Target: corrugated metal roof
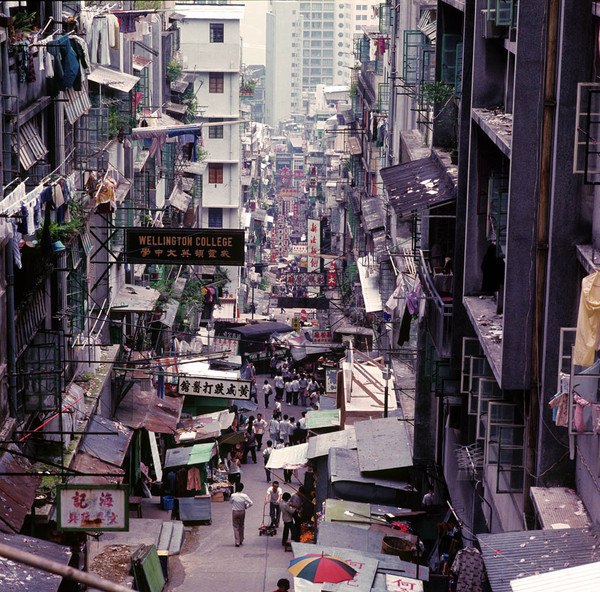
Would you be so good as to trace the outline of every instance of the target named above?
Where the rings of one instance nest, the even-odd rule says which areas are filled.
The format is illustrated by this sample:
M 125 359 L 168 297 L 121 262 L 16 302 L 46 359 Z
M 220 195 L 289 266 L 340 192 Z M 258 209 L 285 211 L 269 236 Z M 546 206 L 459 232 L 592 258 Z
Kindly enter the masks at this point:
M 69 479 L 69 483 L 91 483 L 95 484 L 116 483 L 121 483 L 125 474 L 124 470 L 111 464 L 105 462 L 85 452 L 79 451 L 72 462 L 71 467 L 74 470 L 85 474 L 92 473 L 102 473 L 105 475 L 79 476 Z
M 327 456 L 331 448 L 356 449 L 356 439 L 354 426 L 348 426 L 346 429 L 310 437 L 308 441 L 307 459 L 313 459 L 322 456 Z
M 377 229 L 385 228 L 384 209 L 384 205 L 381 199 L 373 197 L 363 199 L 362 204 L 361 212 L 363 219 L 365 229 L 371 232 Z
M 382 168 L 380 172 L 384 186 L 390 198 L 390 203 L 400 217 L 417 210 L 425 209 L 455 199 L 456 195 L 456 187 L 452 179 L 436 157 L 432 153 L 429 157 L 404 163 L 390 167 Z
M 44 157 L 48 153 L 48 149 L 45 145 L 34 121 L 30 120 L 19 127 L 18 150 L 19 158 L 21 165 L 24 169 L 29 170 L 33 165 Z M 17 146 L 17 138 L 13 135 L 13 147 L 16 152 Z
M 267 463 L 266 467 L 270 469 L 295 469 L 305 466 L 307 462 L 307 455 L 308 443 L 306 443 L 296 445 L 278 449 L 274 449 L 271 454 Z
M 146 287 L 136 286 L 129 284 L 124 284 L 121 288 L 111 304 L 111 311 L 116 312 L 151 312 L 154 308 L 156 303 L 161 293 L 152 288 Z
M 173 448 L 166 451 L 165 462 L 162 470 L 172 467 L 178 467 L 205 463 L 209 461 L 216 452 L 216 447 L 213 441 L 209 443 L 202 443 L 196 444 L 190 447 Z
M 115 417 L 126 426 L 136 429 L 143 427 L 152 432 L 171 434 L 176 428 L 180 417 L 183 404 L 183 397 L 173 397 L 167 396 L 162 400 L 152 391 L 144 391 L 134 386 L 127 394 L 118 406 Z
M 179 301 L 173 299 L 169 299 L 166 305 L 162 315 L 159 321 L 164 326 L 171 328 L 173 326 L 179 306 Z
M 25 458 L 9 451 L 18 452 L 18 448 L 13 444 L 7 444 L 8 450 L 0 458 L 0 531 L 11 533 L 20 531 L 25 519 L 33 504 L 36 490 L 41 481 L 41 477 L 37 475 L 19 475 L 11 476 L 10 473 L 26 473 L 32 470 L 32 464 Z
M 480 544 L 488 578 L 492 592 L 512 592 L 510 581 L 533 575 L 586 564 L 600 560 L 600 533 L 599 529 L 583 528 L 575 529 L 525 531 L 477 535 Z
M 1 588 L 3 592 L 19 592 L 27 590 L 34 590 L 38 592 L 56 592 L 63 581 L 62 576 L 43 571 L 12 560 L 1 560 L 0 565 L 0 574 Z M 0 534 L 0 542 L 11 547 L 67 566 L 71 557 L 71 551 L 69 547 L 46 541 L 29 536 Z
M 405 421 L 396 417 L 372 419 L 364 421 L 355 422 L 359 467 L 361 471 L 379 471 L 411 467 L 413 463 L 411 444 Z M 390 450 L 394 450 L 394 454 L 389 454 Z
M 121 466 L 128 451 L 130 442 L 134 431 L 119 422 L 113 421 L 97 415 L 93 415 L 89 421 L 88 426 L 88 431 L 93 433 L 86 433 L 79 448 L 83 451 L 103 461 L 115 465 L 117 468 Z
M 85 82 L 82 90 L 76 91 L 73 89 L 68 89 L 64 91 L 65 107 L 65 115 L 70 124 L 73 124 L 92 107 L 87 88 L 87 82 Z
M 532 576 L 518 580 L 512 580 L 511 585 L 513 592 L 564 592 L 570 590 L 581 592 L 598 592 L 600 589 L 600 562 L 595 562 L 584 565 Z
M 378 266 L 372 258 L 367 257 L 363 257 L 357 260 L 357 266 L 359 274 L 362 293 L 365 306 L 365 312 L 369 313 L 381 311 L 384 308 L 379 289 L 379 277 Z
M 541 487 L 531 487 L 530 493 L 540 524 L 543 529 L 573 528 L 582 528 L 587 527 L 590 523 L 590 519 L 581 499 L 574 490 L 562 487 L 553 487 L 549 488 Z
M 139 80 L 139 77 L 131 75 L 115 70 L 101 66 L 96 66 L 94 70 L 89 74 L 88 79 L 90 81 L 107 86 L 121 92 L 130 92 Z

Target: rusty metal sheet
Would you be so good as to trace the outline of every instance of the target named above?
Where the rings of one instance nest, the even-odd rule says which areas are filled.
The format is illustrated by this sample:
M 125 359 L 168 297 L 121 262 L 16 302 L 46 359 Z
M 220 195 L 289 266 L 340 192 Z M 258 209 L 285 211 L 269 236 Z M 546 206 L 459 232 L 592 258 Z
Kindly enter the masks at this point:
M 397 417 L 374 419 L 354 423 L 356 434 L 360 472 L 369 472 L 412 467 L 413 463 L 411 444 L 405 421 Z
M 122 465 L 124 459 L 128 451 L 129 445 L 134 431 L 120 423 L 102 417 L 97 415 L 93 415 L 88 424 L 88 431 L 93 433 L 87 433 L 84 437 L 81 446 L 81 450 L 103 461 L 114 465 L 118 467 Z
M 37 592 L 56 592 L 63 581 L 63 577 L 10 560 L 5 560 L 0 563 L 0 576 L 1 588 L 3 592 L 13 592 L 29 590 Z M 0 534 L 0 543 L 65 565 L 69 564 L 71 553 L 69 547 L 38 539 L 31 536 Z
M 27 515 L 30 511 L 34 501 L 36 490 L 41 481 L 41 477 L 37 475 L 12 475 L 9 473 L 25 473 L 33 470 L 31 463 L 25 458 L 6 451 L 0 458 L 0 531 L 10 533 L 19 532 Z M 8 448 L 15 451 L 19 450 L 14 444 L 10 444 Z
M 96 483 L 100 484 L 109 483 L 122 483 L 125 472 L 120 468 L 96 458 L 85 452 L 78 452 L 71 465 L 72 469 L 85 474 L 90 473 L 95 474 L 90 476 L 78 476 L 69 480 L 69 483 Z M 106 475 L 97 475 L 101 473 Z
M 149 431 L 159 433 L 173 433 L 177 427 L 183 405 L 184 398 L 166 396 L 164 400 L 156 396 L 154 392 L 132 389 L 120 403 L 115 416 L 118 421 L 133 429 L 145 428 Z

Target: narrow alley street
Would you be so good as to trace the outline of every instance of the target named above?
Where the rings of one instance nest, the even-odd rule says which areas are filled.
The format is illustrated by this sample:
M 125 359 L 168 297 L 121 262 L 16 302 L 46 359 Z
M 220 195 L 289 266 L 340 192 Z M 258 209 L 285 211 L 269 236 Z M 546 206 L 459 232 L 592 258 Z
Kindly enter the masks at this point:
M 246 512 L 245 539 L 240 549 L 234 546 L 231 505 L 229 501 L 212 503 L 212 523 L 208 525 L 197 525 L 186 528 L 186 538 L 180 555 L 170 559 L 170 575 L 166 590 L 173 592 L 197 592 L 201 590 L 220 590 L 225 586 L 227 590 L 271 591 L 276 589 L 276 583 L 279 578 L 286 577 L 292 578 L 286 571 L 293 554 L 285 551 L 281 544 L 282 526 L 277 530 L 277 536 L 259 536 L 259 527 L 263 518 L 263 505 L 268 486 L 261 451 L 257 455 L 257 464 L 253 463 L 249 455 L 247 464 L 242 465 L 244 491 L 255 504 Z M 281 408 L 283 412 L 298 418 L 303 408 L 284 404 Z M 264 409 L 264 401 L 259 393 L 259 411 L 267 420 L 271 418 L 272 402 L 269 409 Z M 283 484 L 283 474 L 278 474 L 283 491 L 293 492 L 289 485 Z M 259 375 L 256 380 L 259 385 L 264 383 L 265 375 Z M 295 473 L 292 485 L 297 486 L 301 484 Z M 263 440 L 263 450 L 267 439 Z M 274 472 L 271 479 L 277 478 Z

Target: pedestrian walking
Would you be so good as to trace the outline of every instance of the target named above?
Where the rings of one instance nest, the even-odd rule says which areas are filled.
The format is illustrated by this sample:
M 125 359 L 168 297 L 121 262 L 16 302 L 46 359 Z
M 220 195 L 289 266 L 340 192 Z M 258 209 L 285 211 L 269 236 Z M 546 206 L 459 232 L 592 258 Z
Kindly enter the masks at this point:
M 263 417 L 262 414 L 258 413 L 255 421 L 254 422 L 254 432 L 256 436 L 257 450 L 260 451 L 262 447 L 262 443 L 265 432 L 268 428 L 268 425 L 266 421 Z
M 232 507 L 232 520 L 235 546 L 238 547 L 243 544 L 244 538 L 244 531 L 246 510 L 252 506 L 253 502 L 248 495 L 243 493 L 244 485 L 243 483 L 238 483 L 236 492 L 231 495 L 230 500 Z
M 241 469 L 240 465 L 241 463 L 240 459 L 235 451 L 229 453 L 229 457 L 227 460 L 227 465 L 228 481 L 233 485 L 239 484 L 241 480 Z
M 276 401 L 282 401 L 284 393 L 284 379 L 280 370 L 279 373 L 275 376 L 274 380 L 275 392 L 275 397 Z
M 278 417 L 277 418 L 277 419 L 281 418 L 281 414 L 282 408 L 281 401 L 276 400 L 274 406 L 274 416 Z
M 257 464 L 256 449 L 257 443 L 256 439 L 256 435 L 252 426 L 249 426 L 244 435 L 245 442 L 244 455 L 242 462 L 244 465 L 247 461 L 248 452 L 250 454 L 254 464 Z
M 292 391 L 292 382 L 291 378 L 289 378 L 285 380 L 284 388 L 285 394 L 285 401 L 287 405 L 291 405 L 292 403 L 293 392 Z
M 294 525 L 293 520 L 294 508 L 289 503 L 291 497 L 290 493 L 286 492 L 282 494 L 282 499 L 279 505 L 281 512 L 281 517 L 283 524 L 282 546 L 286 545 L 288 541 L 288 537 L 292 534 Z
M 269 437 L 273 442 L 277 442 L 280 436 L 280 423 L 276 416 L 276 412 L 274 412 L 272 418 L 269 422 Z
M 283 418 L 279 423 L 279 436 L 283 441 L 285 445 L 289 445 L 289 438 L 291 430 L 291 425 L 287 414 L 283 414 Z
M 300 389 L 299 393 L 300 403 L 301 406 L 306 407 L 307 405 L 307 395 L 308 379 L 305 373 L 302 373 L 299 379 L 299 385 Z
M 291 537 L 294 542 L 299 542 L 301 529 L 303 503 L 303 497 L 304 488 L 301 486 L 298 491 L 294 492 L 290 497 L 289 504 L 292 510 L 292 516 Z
M 264 404 L 265 408 L 269 408 L 269 399 L 270 397 L 273 393 L 273 387 L 272 387 L 267 379 L 265 379 L 262 389 L 263 391 L 264 400 Z
M 271 524 L 270 526 L 278 527 L 280 519 L 280 509 L 279 504 L 282 498 L 282 492 L 278 481 L 274 480 L 271 486 L 267 490 L 265 501 L 269 503 Z
M 271 471 L 266 468 L 268 461 L 273 450 L 273 440 L 267 440 L 266 447 L 262 453 L 263 455 L 263 459 L 265 467 L 266 480 L 269 484 L 271 481 Z
M 270 362 L 270 375 L 272 379 L 275 377 L 277 368 L 278 361 L 276 357 L 272 355 Z
M 299 397 L 300 385 L 299 380 L 297 375 L 294 375 L 294 376 L 291 382 L 292 396 L 292 404 L 296 407 L 299 403 Z

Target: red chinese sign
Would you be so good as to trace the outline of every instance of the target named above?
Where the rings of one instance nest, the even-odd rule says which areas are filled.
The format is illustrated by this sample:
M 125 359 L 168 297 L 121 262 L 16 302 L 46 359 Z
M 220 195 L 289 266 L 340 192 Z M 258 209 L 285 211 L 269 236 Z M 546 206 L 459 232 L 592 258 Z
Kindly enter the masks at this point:
M 103 485 L 92 485 L 88 484 L 78 485 L 64 484 L 58 486 L 57 496 L 58 500 L 58 530 L 67 531 L 91 530 L 98 531 L 128 531 L 128 487 L 124 485 L 111 484 Z
M 324 330 L 312 330 L 312 337 L 313 343 L 332 343 L 332 336 L 330 331 Z

